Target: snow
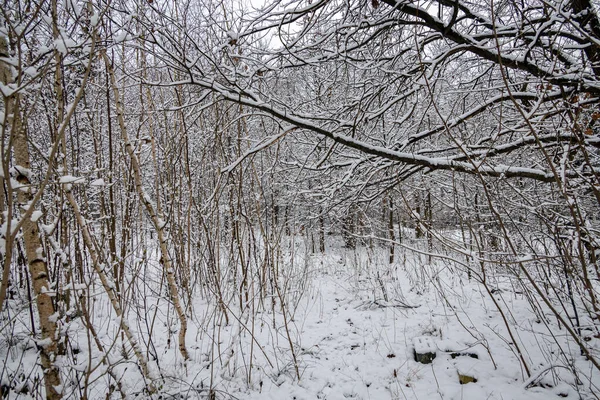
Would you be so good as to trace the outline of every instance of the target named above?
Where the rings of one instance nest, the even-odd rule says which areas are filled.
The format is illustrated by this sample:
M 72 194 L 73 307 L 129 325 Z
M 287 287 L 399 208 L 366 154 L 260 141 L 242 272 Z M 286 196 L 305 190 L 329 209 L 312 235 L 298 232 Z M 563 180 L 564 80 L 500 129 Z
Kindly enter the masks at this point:
M 50 235 L 56 228 L 58 221 L 53 222 L 55 223 L 49 224 L 45 224 L 41 225 L 41 227 L 45 233 L 45 234 Z
M 126 31 L 121 31 L 119 34 L 114 37 L 114 41 L 115 43 L 119 43 L 123 42 L 128 39 L 128 35 Z
M 98 12 L 94 12 L 94 13 L 90 18 L 90 22 L 93 27 L 97 26 L 97 25 L 99 21 L 99 17 L 97 13 Z
M 44 338 L 46 339 L 41 339 L 36 341 L 36 344 L 40 347 L 44 348 L 49 346 L 52 345 L 52 339 L 50 338 Z
M 436 353 L 436 347 L 434 343 L 430 337 L 424 336 L 419 337 L 415 337 L 413 340 L 413 345 L 415 352 L 419 354 L 432 353 Z
M 335 400 L 358 399 L 440 399 L 541 400 L 562 396 L 568 399 L 579 399 L 580 393 L 591 394 L 600 383 L 600 378 L 589 372 L 589 364 L 556 325 L 537 323 L 530 312 L 527 297 L 512 290 L 515 283 L 507 276 L 494 276 L 494 286 L 500 289 L 495 295 L 511 312 L 510 324 L 532 370 L 532 378 L 528 379 L 521 367 L 513 345 L 506 340 L 507 332 L 501 316 L 481 285 L 449 261 L 429 264 L 426 257 L 402 250 L 397 252 L 397 262 L 389 265 L 385 250 L 331 248 L 323 255 L 306 253 L 299 238 L 297 243 L 289 243 L 286 270 L 277 278 L 281 287 L 287 287 L 286 297 L 289 338 L 286 330 L 279 296 L 274 292 L 262 301 L 259 296 L 250 296 L 241 310 L 235 298 L 227 307 L 230 321 L 227 325 L 212 299 L 194 295 L 191 300 L 187 342 L 190 360 L 184 365 L 177 347 L 178 324 L 170 306 L 159 290 L 162 273 L 156 248 L 149 247 L 148 252 L 156 268 L 145 272 L 144 284 L 151 288 L 143 298 L 143 304 L 132 303 L 125 318 L 121 321 L 111 310 L 106 295 L 98 285 L 68 284 L 60 289 L 87 289 L 95 304 L 91 319 L 100 326 L 99 339 L 111 347 L 107 356 L 126 393 L 142 393 L 144 384 L 137 368 L 126 368 L 135 360 L 129 342 L 123 342 L 118 330 L 121 323 L 131 329 L 143 349 L 148 345 L 150 324 L 153 320 L 149 358 L 151 372 L 166 397 L 182 395 L 187 399 L 208 399 L 211 386 L 216 393 L 242 399 L 316 399 Z M 79 352 L 76 361 L 64 359 L 65 370 L 85 374 L 88 356 L 97 361 L 104 357 L 88 340 L 80 318 L 60 320 Z M 104 398 L 109 383 L 104 365 L 98 364 L 89 395 Z M 36 366 L 36 350 L 25 351 L 25 361 L 8 361 L 8 368 L 40 371 Z M 429 365 L 414 360 L 414 350 L 435 352 L 437 356 Z M 566 366 L 569 362 L 578 369 L 582 383 L 578 386 Z M 459 373 L 475 377 L 476 382 L 459 384 Z M 550 332 L 557 336 L 560 342 L 538 341 Z M 123 345 L 131 353 L 128 362 L 121 365 Z M 289 344 L 291 340 L 300 378 L 296 375 L 295 362 Z M 592 337 L 590 345 L 600 345 L 600 340 Z M 22 325 L 22 331 L 27 337 L 27 325 Z
M 36 258 L 41 260 L 45 260 L 44 253 L 44 251 L 42 247 L 39 247 L 35 249 Z
M 36 210 L 34 210 L 30 218 L 31 221 L 35 223 L 42 217 L 43 213 L 42 211 Z
M 70 283 L 63 286 L 63 290 L 87 290 L 88 286 L 86 284 L 80 283 Z
M 234 40 L 234 41 L 239 39 L 239 34 L 237 32 L 230 30 L 227 33 L 228 37 L 232 40 Z
M 56 323 L 60 317 L 60 314 L 57 312 L 53 313 L 48 319 L 51 323 L 52 322 Z
M 5 237 L 7 233 L 8 227 L 8 221 L 5 221 L 0 227 L 0 236 Z M 20 220 L 16 219 L 12 219 L 10 222 L 11 231 L 10 234 L 14 236 L 15 230 L 15 229 L 18 225 Z M 4 218 L 6 218 L 6 213 L 4 213 Z
M 105 182 L 104 179 L 100 178 L 95 180 L 90 183 L 90 186 L 102 187 L 105 186 Z
M 57 51 L 64 55 L 68 54 L 68 49 L 71 48 L 77 47 L 77 43 L 73 40 L 69 38 L 65 38 L 61 37 L 54 41 L 54 46 Z
M 10 84 L 6 85 L 0 82 L 0 92 L 4 97 L 8 97 L 12 96 L 15 92 L 15 86 L 12 84 Z
M 76 184 L 83 183 L 85 182 L 85 178 L 68 175 L 64 175 L 59 178 L 59 183 L 64 184 Z
M 78 18 L 80 16 L 81 12 L 81 10 L 76 0 L 68 0 L 65 2 L 65 6 L 66 10 L 72 10 Z
M 20 175 L 24 176 L 29 180 L 31 181 L 33 174 L 33 172 L 28 168 L 21 166 L 15 166 L 11 168 L 9 172 L 13 175 Z
M 555 177 L 552 172 L 540 169 L 507 165 L 479 165 L 476 169 L 473 163 L 455 160 L 463 156 L 429 157 L 410 152 L 402 152 L 365 142 L 340 132 L 345 132 L 344 127 L 348 129 L 351 125 L 342 121 L 338 123 L 337 130 L 324 129 L 313 120 L 319 118 L 315 115 L 305 115 L 289 111 L 285 108 L 279 108 L 261 100 L 261 96 L 249 90 L 244 90 L 242 94 L 220 84 L 213 79 L 205 79 L 199 78 L 193 83 L 218 93 L 226 99 L 261 110 L 266 110 L 270 114 L 292 125 L 310 130 L 347 147 L 359 150 L 364 154 L 372 155 L 393 161 L 435 169 L 474 173 L 475 171 L 483 175 L 503 177 L 513 177 L 517 176 L 531 178 L 543 181 L 553 181 Z M 574 175 L 574 171 L 569 171 L 570 176 Z
M 29 75 L 27 76 L 33 77 L 37 75 L 38 73 L 38 69 L 32 66 L 31 66 L 29 67 L 28 67 L 23 70 L 24 74 Z

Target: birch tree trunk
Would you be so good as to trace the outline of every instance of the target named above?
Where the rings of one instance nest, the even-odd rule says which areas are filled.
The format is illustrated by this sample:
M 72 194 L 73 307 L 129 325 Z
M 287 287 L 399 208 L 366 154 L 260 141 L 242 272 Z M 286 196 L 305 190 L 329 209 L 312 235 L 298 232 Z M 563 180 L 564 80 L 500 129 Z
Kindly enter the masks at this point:
M 100 254 L 95 245 L 87 223 L 82 215 L 80 208 L 71 190 L 66 190 L 66 196 L 68 201 L 71 206 L 78 225 L 80 227 L 84 243 L 90 255 L 94 269 L 100 278 L 101 283 L 107 294 L 120 324 L 120 328 L 124 331 L 127 338 L 137 358 L 144 377 L 153 380 L 146 357 L 144 355 L 134 334 L 130 328 L 119 302 L 116 285 L 110 279 L 105 272 L 105 267 L 106 263 L 101 259 Z M 156 389 L 151 381 L 148 386 L 149 393 L 155 393 Z
M 9 166 L 10 152 L 6 151 L 7 145 L 7 138 L 12 130 L 10 125 L 8 116 L 10 112 L 10 99 L 4 97 L 4 116 L 1 128 L 2 139 L 0 153 L 1 154 L 2 168 L 0 180 L 0 224 L 4 224 L 11 220 L 12 216 L 12 196 L 10 192 L 10 180 L 7 181 L 9 190 L 8 197 L 5 193 L 5 177 L 9 176 Z M 1 236 L 4 241 L 2 265 L 2 280 L 0 286 L 0 310 L 2 310 L 8 287 L 10 275 L 10 261 L 12 258 L 12 241 L 7 239 L 11 234 L 7 232 Z M 10 70 L 6 64 L 0 61 L 0 82 L 6 85 L 11 79 Z M 0 57 L 8 57 L 8 45 L 5 37 L 0 36 Z M 4 210 L 8 211 L 5 216 Z
M 34 294 L 37 307 L 41 332 L 41 340 L 38 344 L 43 372 L 47 399 L 62 399 L 61 388 L 61 381 L 58 369 L 54 363 L 58 354 L 58 334 L 56 321 L 55 308 L 52 298 L 53 289 L 49 281 L 49 274 L 37 224 L 29 217 L 24 220 L 22 224 L 23 238 L 28 267 L 31 277 Z M 30 157 L 26 121 L 21 120 L 20 109 L 20 95 L 17 94 L 4 98 L 5 111 L 11 126 L 11 134 L 14 134 L 13 149 L 16 177 L 19 187 L 17 191 L 17 201 L 21 210 L 24 214 L 32 203 L 34 195 L 34 189 L 31 182 Z M 0 63 L 0 76 L 4 84 L 9 83 L 10 71 L 6 63 Z M 3 273 L 7 278 L 10 269 L 11 259 L 6 256 Z M 7 231 L 7 243 L 12 240 L 12 235 Z M 2 37 L 3 47 L 6 48 L 6 42 Z M 3 278 L 3 287 L 6 282 Z
M 132 143 L 129 139 L 124 120 L 123 106 L 120 100 L 120 96 L 113 70 L 108 56 L 104 52 L 103 56 L 110 79 L 116 104 L 117 116 L 124 146 L 131 161 L 136 192 L 145 209 L 154 228 L 157 234 L 161 256 L 161 262 L 166 276 L 170 297 L 180 322 L 179 341 L 179 350 L 185 361 L 188 360 L 189 356 L 187 351 L 185 338 L 187 330 L 187 318 L 179 297 L 179 293 L 177 285 L 175 281 L 174 271 L 171 258 L 168 251 L 167 236 L 164 229 L 166 224 L 157 211 L 157 207 L 153 203 L 151 199 L 144 190 L 142 182 L 142 176 L 140 164 Z
M 56 321 L 55 308 L 52 298 L 52 294 L 55 289 L 51 287 L 48 270 L 37 223 L 28 218 L 23 222 L 22 229 L 26 255 L 40 321 L 42 339 L 39 343 L 41 362 L 43 370 L 47 399 L 62 399 L 60 377 L 58 369 L 54 363 L 58 354 L 58 334 Z M 13 110 L 13 123 L 16 134 L 14 144 L 14 156 L 17 173 L 16 179 L 20 186 L 17 196 L 19 206 L 24 213 L 33 199 L 33 188 L 30 178 L 30 156 L 28 146 L 28 137 L 26 123 L 20 119 L 19 101 L 16 100 Z

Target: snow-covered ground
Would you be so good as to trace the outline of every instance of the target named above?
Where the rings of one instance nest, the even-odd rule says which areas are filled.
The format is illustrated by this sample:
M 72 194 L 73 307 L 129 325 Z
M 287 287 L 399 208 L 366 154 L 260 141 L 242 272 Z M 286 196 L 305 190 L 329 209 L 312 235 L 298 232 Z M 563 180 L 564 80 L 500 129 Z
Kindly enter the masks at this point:
M 309 255 L 288 271 L 281 272 L 280 297 L 275 291 L 262 300 L 252 291 L 242 311 L 235 297 L 228 304 L 228 325 L 213 299 L 193 297 L 187 342 L 191 359 L 184 364 L 176 344 L 178 324 L 173 311 L 157 290 L 130 295 L 129 318 L 146 352 L 162 398 L 199 399 L 433 399 L 598 399 L 600 377 L 567 334 L 538 303 L 539 310 L 546 318 L 536 317 L 524 291 L 517 290 L 508 275 L 496 274 L 492 285 L 501 313 L 483 287 L 450 263 L 427 264 L 425 258 L 401 251 L 392 265 L 385 262 L 387 255 L 383 248 L 350 250 L 338 248 L 323 255 Z M 147 398 L 139 369 L 127 343 L 123 344 L 110 308 L 99 293 L 91 309 L 98 334 L 108 355 L 106 364 L 102 364 L 102 354 L 85 331 L 83 318 L 73 318 L 68 323 L 70 359 L 65 362 L 65 393 L 72 398 L 81 398 L 81 385 L 88 385 L 88 398 L 122 397 L 119 391 L 133 398 Z M 35 346 L 27 333 L 28 316 L 13 316 L 12 335 L 3 330 L 1 341 L 2 381 L 10 398 L 29 398 L 39 377 Z M 414 340 L 432 344 L 437 357 L 428 365 L 415 361 Z M 598 355 L 600 340 L 591 333 L 585 338 Z M 520 360 L 519 349 L 532 374 L 529 379 Z M 476 381 L 460 384 L 459 374 L 469 377 Z M 85 383 L 85 371 L 97 367 Z M 19 394 L 19 382 L 28 389 Z M 281 298 L 287 303 L 282 314 Z

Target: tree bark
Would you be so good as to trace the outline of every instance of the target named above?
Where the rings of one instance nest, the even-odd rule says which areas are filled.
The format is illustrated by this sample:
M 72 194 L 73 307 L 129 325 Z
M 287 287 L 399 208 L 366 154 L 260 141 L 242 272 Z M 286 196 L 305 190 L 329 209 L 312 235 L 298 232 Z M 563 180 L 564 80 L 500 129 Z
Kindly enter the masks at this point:
M 49 281 L 49 274 L 37 224 L 28 217 L 22 227 L 26 255 L 33 286 L 40 323 L 42 338 L 39 346 L 47 399 L 62 399 L 60 377 L 58 369 L 54 363 L 58 354 L 58 336 L 54 303 L 51 296 L 54 290 Z M 24 213 L 33 197 L 33 188 L 29 178 L 30 158 L 26 125 L 20 118 L 18 101 L 13 110 L 13 122 L 16 133 L 14 144 L 14 155 L 17 172 L 17 180 L 20 185 L 17 197 L 19 205 Z
M 62 399 L 60 374 L 54 363 L 58 354 L 58 336 L 54 303 L 51 296 L 53 291 L 50 284 L 48 270 L 37 223 L 26 217 L 22 224 L 23 240 L 40 322 L 41 336 L 39 347 L 47 399 Z M 17 199 L 20 208 L 24 214 L 32 203 L 34 190 L 30 180 L 30 155 L 28 147 L 28 138 L 26 122 L 21 119 L 20 110 L 20 98 L 18 94 L 4 99 L 5 109 L 14 139 L 13 143 L 16 180 L 19 184 Z M 1 298 L 4 302 L 11 262 L 10 253 L 7 252 L 4 265 Z M 0 63 L 0 77 L 4 84 L 8 83 L 10 72 L 8 66 L 4 63 Z M 6 38 L 1 38 L 2 50 L 7 51 Z M 12 235 L 7 231 L 6 240 L 7 244 L 12 244 Z
M 170 297 L 180 322 L 179 341 L 179 350 L 185 361 L 189 359 L 189 357 L 186 346 L 187 318 L 180 300 L 171 258 L 168 251 L 167 237 L 164 229 L 165 223 L 158 213 L 156 207 L 152 202 L 151 198 L 145 193 L 142 182 L 141 167 L 136 153 L 127 133 L 124 118 L 123 106 L 120 100 L 120 96 L 113 70 L 108 56 L 104 52 L 103 56 L 110 79 L 116 104 L 117 116 L 118 121 L 124 146 L 131 161 L 136 192 L 145 209 L 154 228 L 157 234 L 161 256 L 161 262 L 166 276 Z

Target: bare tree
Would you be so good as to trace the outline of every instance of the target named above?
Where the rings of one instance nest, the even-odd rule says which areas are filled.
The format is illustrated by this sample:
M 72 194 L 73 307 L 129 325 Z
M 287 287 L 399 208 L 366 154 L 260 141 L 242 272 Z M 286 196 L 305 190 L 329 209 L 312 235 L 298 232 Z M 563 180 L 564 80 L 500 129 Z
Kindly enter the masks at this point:
M 295 308 L 305 289 L 302 273 L 295 275 L 297 242 L 304 242 L 307 256 L 326 252 L 330 234 L 345 242 L 348 254 L 385 245 L 387 269 L 403 263 L 397 249 L 418 252 L 424 265 L 434 264 L 435 255 L 463 267 L 469 279 L 479 280 L 500 313 L 525 377 L 535 374 L 508 316 L 510 310 L 493 296 L 492 278 L 496 272 L 508 273 L 526 295 L 540 321 L 549 310 L 573 342 L 597 369 L 600 362 L 583 329 L 599 332 L 600 176 L 599 104 L 600 94 L 600 21 L 597 8 L 588 0 L 550 1 L 376 0 L 273 0 L 259 9 L 225 2 L 166 1 L 97 3 L 53 0 L 36 2 L 4 2 L 0 35 L 1 146 L 0 205 L 2 271 L 0 306 L 10 305 L 13 296 L 28 296 L 31 329 L 39 347 L 46 397 L 69 396 L 61 382 L 78 382 L 77 396 L 93 398 L 105 386 L 124 395 L 127 384 L 116 374 L 133 354 L 144 393 L 157 393 L 169 377 L 155 348 L 157 326 L 164 321 L 169 346 L 174 334 L 185 365 L 195 359 L 185 340 L 189 321 L 195 323 L 194 296 L 202 296 L 212 308 L 198 332 L 209 333 L 213 353 L 226 365 L 238 355 L 224 352 L 219 338 L 221 325 L 233 326 L 252 337 L 245 379 L 252 383 L 254 361 L 259 352 L 272 363 L 253 333 L 259 310 L 270 312 L 272 329 L 283 332 L 295 380 L 302 377 L 293 330 Z M 88 344 L 102 355 L 81 369 L 67 325 L 81 318 Z M 94 318 L 94 304 L 103 304 L 119 321 L 105 339 L 97 331 L 104 323 Z M 380 274 L 377 284 L 386 302 L 390 295 Z M 460 229 L 461 241 L 444 234 L 445 229 Z M 212 359 L 209 398 L 215 394 Z
M 559 250 L 535 251 L 532 262 L 522 262 L 523 254 L 536 248 L 515 222 L 505 191 L 522 198 L 532 210 L 548 210 L 536 193 L 549 190 L 554 195 L 562 226 L 577 237 L 575 249 L 556 238 L 558 248 L 570 248 L 568 259 L 579 266 L 568 270 L 582 286 L 580 303 L 589 305 L 590 318 L 597 320 L 598 295 L 591 282 L 590 271 L 597 276 L 598 229 L 590 218 L 600 205 L 597 128 L 598 77 L 599 19 L 593 5 L 588 1 L 475 3 L 439 0 L 422 3 L 394 0 L 379 2 L 298 1 L 289 3 L 274 2 L 241 21 L 239 26 L 220 33 L 220 52 L 218 58 L 200 51 L 192 35 L 182 41 L 164 33 L 178 24 L 171 18 L 168 25 L 144 19 L 146 40 L 156 48 L 155 55 L 182 77 L 176 84 L 186 83 L 276 119 L 299 145 L 306 136 L 328 141 L 326 156 L 317 159 L 308 151 L 303 166 L 321 171 L 334 169 L 348 200 L 367 201 L 421 173 L 440 172 L 448 178 L 458 175 L 473 175 L 469 190 L 479 193 L 479 206 L 488 213 L 492 235 L 483 249 L 490 254 L 500 250 L 514 262 L 541 301 L 563 322 L 574 340 L 597 368 L 598 362 L 582 339 L 539 286 L 533 272 L 538 259 L 555 256 Z M 413 213 L 419 228 L 426 229 L 431 244 L 432 218 L 431 195 L 425 195 L 424 213 Z M 324 71 L 330 77 L 311 86 L 304 77 Z M 265 47 L 264 40 L 279 42 Z M 152 84 L 172 85 L 168 80 Z M 527 251 L 517 243 L 529 243 Z

